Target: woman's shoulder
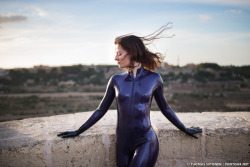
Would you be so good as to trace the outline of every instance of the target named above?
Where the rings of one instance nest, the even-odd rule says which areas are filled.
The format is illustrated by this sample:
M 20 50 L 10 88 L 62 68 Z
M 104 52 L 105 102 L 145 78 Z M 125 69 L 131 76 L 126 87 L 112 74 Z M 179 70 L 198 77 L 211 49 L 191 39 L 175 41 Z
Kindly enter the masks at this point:
M 124 73 L 117 74 L 113 74 L 110 78 L 110 80 L 116 80 L 120 78 L 122 78 L 127 75 L 127 72 L 122 72 Z
M 145 69 L 146 73 L 148 73 L 149 76 L 154 78 L 158 80 L 162 80 L 161 76 L 158 72 L 154 71 L 152 71 Z
M 112 75 L 112 77 L 117 78 L 122 77 L 128 74 L 128 72 L 125 72 L 121 73 Z

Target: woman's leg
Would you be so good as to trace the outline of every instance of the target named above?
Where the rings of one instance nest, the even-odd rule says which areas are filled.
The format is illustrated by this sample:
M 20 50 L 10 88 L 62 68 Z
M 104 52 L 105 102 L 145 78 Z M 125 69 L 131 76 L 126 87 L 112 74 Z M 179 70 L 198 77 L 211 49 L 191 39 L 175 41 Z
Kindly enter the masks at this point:
M 133 157 L 129 165 L 129 167 L 152 167 L 155 165 L 158 155 L 159 151 L 159 147 L 158 140 L 156 135 L 153 130 L 152 132 L 149 138 L 150 138 L 150 140 L 140 146 L 136 149 Z
M 119 146 L 117 143 L 116 145 L 116 163 L 117 165 L 115 166 L 120 167 L 128 167 L 131 160 L 134 154 L 132 153 L 134 152 L 129 152 L 129 146 L 125 147 L 126 146 Z

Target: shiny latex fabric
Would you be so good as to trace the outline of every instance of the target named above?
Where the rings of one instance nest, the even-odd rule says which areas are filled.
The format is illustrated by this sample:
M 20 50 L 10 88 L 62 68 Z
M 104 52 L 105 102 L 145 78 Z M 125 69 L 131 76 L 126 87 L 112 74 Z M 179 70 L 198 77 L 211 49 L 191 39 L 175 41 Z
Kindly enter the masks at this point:
M 130 71 L 115 75 L 111 77 L 108 83 L 105 95 L 98 108 L 93 114 L 77 131 L 81 133 L 86 130 L 98 121 L 107 111 L 115 98 L 117 106 L 118 117 L 116 131 L 116 150 L 117 166 L 120 167 L 143 167 L 141 166 L 153 167 L 157 159 L 159 148 L 157 136 L 151 126 L 150 117 L 150 109 L 153 96 L 154 97 L 160 109 L 164 116 L 178 128 L 183 131 L 185 131 L 185 127 L 180 121 L 167 103 L 163 93 L 163 82 L 161 77 L 158 73 L 149 71 L 141 67 L 137 72 L 136 79 Z

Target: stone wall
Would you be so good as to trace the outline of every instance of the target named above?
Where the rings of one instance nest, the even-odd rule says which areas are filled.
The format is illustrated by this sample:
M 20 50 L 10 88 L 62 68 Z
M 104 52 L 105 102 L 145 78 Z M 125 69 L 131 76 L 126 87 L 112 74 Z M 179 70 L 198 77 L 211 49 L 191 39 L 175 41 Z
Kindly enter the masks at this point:
M 38 167 L 42 166 L 67 167 L 71 166 L 84 167 L 112 167 L 116 166 L 115 157 L 115 129 L 117 117 L 115 110 L 110 110 L 101 120 L 88 130 L 77 137 L 73 138 L 63 139 L 56 136 L 58 132 L 69 130 L 74 130 L 81 126 L 90 116 L 94 112 L 87 112 L 38 118 L 34 118 L 15 121 L 0 122 L 0 167 L 15 166 L 25 166 Z M 226 163 L 235 163 L 227 165 L 232 166 L 238 165 L 243 166 L 249 166 L 250 160 L 250 112 L 214 112 L 192 113 L 177 113 L 177 115 L 186 127 L 195 126 L 199 126 L 203 128 L 203 133 L 198 135 L 198 140 L 188 136 L 176 128 L 163 116 L 161 112 L 151 111 L 151 117 L 152 125 L 155 130 L 159 140 L 160 150 L 156 166 L 161 167 L 204 166 L 226 166 Z

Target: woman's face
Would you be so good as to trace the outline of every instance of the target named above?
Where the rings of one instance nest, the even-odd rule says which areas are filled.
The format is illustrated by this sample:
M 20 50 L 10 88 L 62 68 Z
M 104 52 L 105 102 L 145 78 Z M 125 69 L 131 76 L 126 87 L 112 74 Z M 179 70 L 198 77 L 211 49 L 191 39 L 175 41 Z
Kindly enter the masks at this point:
M 116 44 L 115 47 L 116 54 L 115 59 L 117 62 L 119 67 L 122 68 L 128 67 L 130 64 L 130 56 L 126 53 L 128 52 L 124 50 L 120 45 Z

